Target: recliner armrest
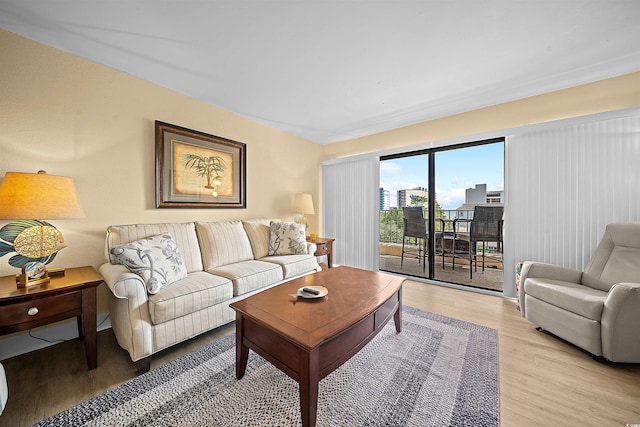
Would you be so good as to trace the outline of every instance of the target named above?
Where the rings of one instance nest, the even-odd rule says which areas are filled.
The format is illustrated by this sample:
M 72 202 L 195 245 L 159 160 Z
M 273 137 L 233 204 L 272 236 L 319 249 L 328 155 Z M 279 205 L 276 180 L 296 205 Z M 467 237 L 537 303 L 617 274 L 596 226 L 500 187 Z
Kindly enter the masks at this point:
M 523 263 L 520 275 L 520 285 L 518 293 L 518 297 L 522 316 L 525 317 L 525 283 L 527 278 L 543 278 L 557 280 L 574 283 L 581 283 L 582 272 L 575 269 L 552 264 L 537 262 L 527 261 Z
M 606 359 L 616 362 L 622 362 L 637 363 L 640 359 L 640 313 L 640 283 L 621 282 L 613 285 L 606 298 L 601 321 L 602 354 Z

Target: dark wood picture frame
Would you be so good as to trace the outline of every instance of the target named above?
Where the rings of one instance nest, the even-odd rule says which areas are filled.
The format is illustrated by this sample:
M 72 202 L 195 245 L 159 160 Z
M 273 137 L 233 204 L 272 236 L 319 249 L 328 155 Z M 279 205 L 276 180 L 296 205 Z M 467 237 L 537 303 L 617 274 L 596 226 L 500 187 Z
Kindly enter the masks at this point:
M 246 144 L 155 120 L 156 154 L 156 208 L 246 208 Z

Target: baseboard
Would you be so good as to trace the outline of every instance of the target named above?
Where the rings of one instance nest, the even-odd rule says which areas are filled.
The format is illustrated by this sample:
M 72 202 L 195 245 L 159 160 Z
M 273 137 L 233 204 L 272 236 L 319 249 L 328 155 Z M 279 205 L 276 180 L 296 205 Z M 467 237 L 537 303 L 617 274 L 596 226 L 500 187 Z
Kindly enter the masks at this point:
M 73 318 L 69 321 L 54 325 L 54 326 L 32 330 L 30 335 L 28 331 L 22 334 L 3 339 L 0 338 L 0 361 L 37 350 L 66 341 L 78 338 L 77 322 Z M 99 331 L 111 328 L 109 313 L 104 313 L 97 316 L 97 330 Z

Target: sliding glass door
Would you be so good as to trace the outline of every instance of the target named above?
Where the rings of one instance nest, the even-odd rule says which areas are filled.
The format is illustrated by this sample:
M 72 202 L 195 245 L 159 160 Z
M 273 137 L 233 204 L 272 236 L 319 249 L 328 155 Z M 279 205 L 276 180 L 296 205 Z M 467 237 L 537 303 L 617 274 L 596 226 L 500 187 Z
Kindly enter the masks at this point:
M 503 283 L 502 270 L 502 215 L 504 203 L 504 139 L 497 139 L 380 158 L 380 270 L 488 289 L 501 291 Z M 486 217 L 488 224 L 479 223 Z
M 403 157 L 397 156 L 380 161 L 380 257 L 379 266 L 380 270 L 400 272 L 421 277 L 429 277 L 430 273 L 428 253 L 429 243 L 427 238 L 428 234 L 428 227 L 429 173 L 429 154 L 413 153 Z M 410 211 L 417 213 L 409 218 Z

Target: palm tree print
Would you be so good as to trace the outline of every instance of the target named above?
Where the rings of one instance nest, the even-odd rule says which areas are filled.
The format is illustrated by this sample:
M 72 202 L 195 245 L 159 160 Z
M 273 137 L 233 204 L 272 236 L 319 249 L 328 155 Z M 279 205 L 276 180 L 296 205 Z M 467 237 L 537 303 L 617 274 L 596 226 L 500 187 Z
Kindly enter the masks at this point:
M 224 171 L 226 167 L 224 159 L 218 156 L 211 156 L 207 157 L 199 154 L 185 154 L 184 156 L 185 166 L 195 170 L 198 176 L 202 177 L 206 177 L 207 183 L 204 188 L 210 189 L 214 189 L 221 184 L 221 175 Z

